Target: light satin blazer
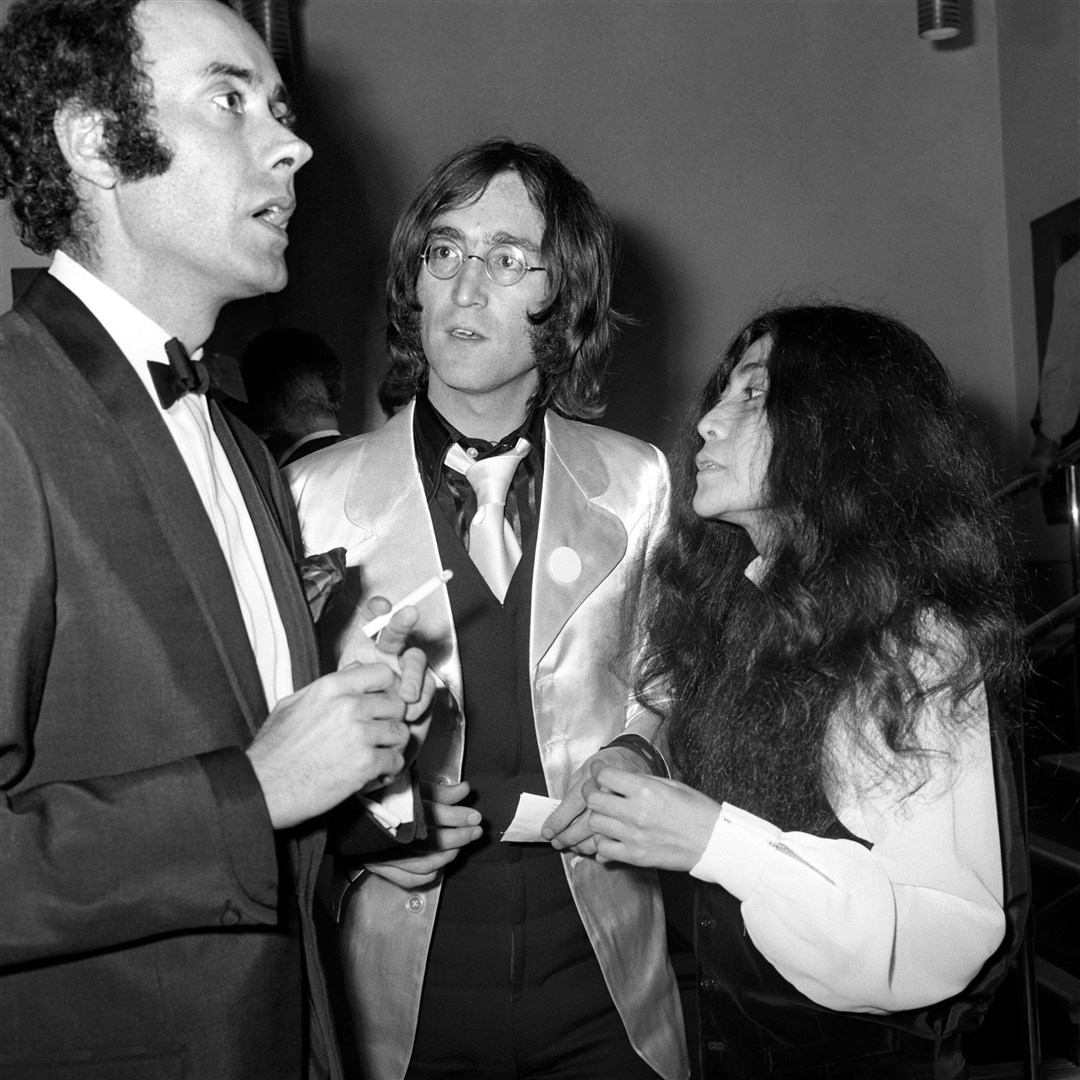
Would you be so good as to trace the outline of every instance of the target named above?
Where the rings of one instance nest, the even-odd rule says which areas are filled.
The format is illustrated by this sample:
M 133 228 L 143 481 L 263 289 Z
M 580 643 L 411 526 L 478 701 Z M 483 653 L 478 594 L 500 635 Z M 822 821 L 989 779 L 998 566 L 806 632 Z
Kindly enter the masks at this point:
M 631 630 L 636 624 L 645 563 L 666 518 L 670 487 L 665 459 L 655 447 L 610 430 L 570 421 L 548 410 L 545 423 L 546 451 L 531 599 L 530 663 L 535 728 L 550 797 L 561 798 L 575 769 L 624 730 L 652 738 L 659 720 L 632 700 L 628 676 Z M 372 594 L 396 600 L 440 571 L 440 557 L 414 449 L 412 403 L 378 429 L 296 462 L 287 471 L 309 553 L 345 546 L 349 569 L 343 597 L 320 628 L 328 637 L 335 661 L 345 662 L 362 621 L 358 607 Z M 571 892 L 633 1046 L 647 1063 L 667 1080 L 687 1077 L 689 1069 L 678 989 L 667 953 L 663 904 L 656 872 L 562 854 Z M 427 955 L 441 885 L 408 892 L 370 873 L 351 891 L 342 928 L 341 953 L 362 1061 L 369 1080 L 392 1080 L 405 1076 L 414 1040 Z M 439 687 L 429 734 L 416 762 L 421 780 L 461 780 L 466 704 L 451 608 L 445 589 L 420 603 L 416 639 L 426 650 Z

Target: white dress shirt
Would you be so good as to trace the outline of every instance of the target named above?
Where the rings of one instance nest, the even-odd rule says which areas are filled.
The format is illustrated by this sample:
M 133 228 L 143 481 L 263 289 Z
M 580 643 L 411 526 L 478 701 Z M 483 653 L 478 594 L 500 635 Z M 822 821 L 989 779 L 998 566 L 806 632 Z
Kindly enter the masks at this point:
M 99 321 L 132 366 L 161 416 L 190 474 L 216 534 L 230 572 L 269 708 L 293 691 L 290 650 L 255 530 L 233 470 L 213 429 L 205 395 L 185 394 L 168 409 L 162 409 L 148 367 L 148 361 L 167 362 L 164 345 L 172 336 L 73 259 L 58 250 L 48 271 L 76 295 Z

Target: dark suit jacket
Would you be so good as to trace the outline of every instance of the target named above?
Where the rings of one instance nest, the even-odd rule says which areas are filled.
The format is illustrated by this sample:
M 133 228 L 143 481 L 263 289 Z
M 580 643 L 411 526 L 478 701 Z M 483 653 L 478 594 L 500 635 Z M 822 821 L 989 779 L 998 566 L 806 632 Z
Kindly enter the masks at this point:
M 227 566 L 193 483 L 153 401 L 103 328 L 64 286 L 42 274 L 0 324 L 0 1052 L 0 1076 L 16 1077 L 298 1080 L 311 1050 L 317 1076 L 337 1061 L 310 920 L 310 900 L 323 839 L 316 828 L 274 835 L 256 779 L 243 752 L 268 711 Z M 211 403 L 211 413 L 253 517 L 290 644 L 297 687 L 317 674 L 310 620 L 283 533 L 291 513 L 276 470 L 258 439 Z

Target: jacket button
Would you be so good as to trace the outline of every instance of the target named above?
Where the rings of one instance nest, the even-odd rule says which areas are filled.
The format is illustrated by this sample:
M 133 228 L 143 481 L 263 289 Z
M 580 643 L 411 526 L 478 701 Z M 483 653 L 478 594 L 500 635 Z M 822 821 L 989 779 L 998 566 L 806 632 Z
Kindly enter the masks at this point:
M 406 908 L 409 913 L 413 914 L 417 914 L 423 911 L 425 906 L 425 900 L 423 896 L 416 894 L 410 894 L 406 902 Z
M 709 917 L 705 917 L 700 920 L 699 924 L 701 931 L 711 931 L 715 926 L 715 921 Z
M 226 901 L 225 908 L 220 918 L 221 924 L 227 926 L 235 926 L 240 922 L 242 917 L 240 912 L 234 907 L 231 901 Z

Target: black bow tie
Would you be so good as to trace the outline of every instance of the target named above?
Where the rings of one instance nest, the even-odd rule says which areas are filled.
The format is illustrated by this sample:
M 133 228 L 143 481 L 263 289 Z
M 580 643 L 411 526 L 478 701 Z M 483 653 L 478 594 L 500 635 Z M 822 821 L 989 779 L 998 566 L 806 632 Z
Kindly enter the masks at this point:
M 167 409 L 186 393 L 201 394 L 212 388 L 233 399 L 242 402 L 247 400 L 242 377 L 236 359 L 222 354 L 209 354 L 204 361 L 192 361 L 182 343 L 174 337 L 164 344 L 169 364 L 149 360 L 148 365 L 162 408 Z

